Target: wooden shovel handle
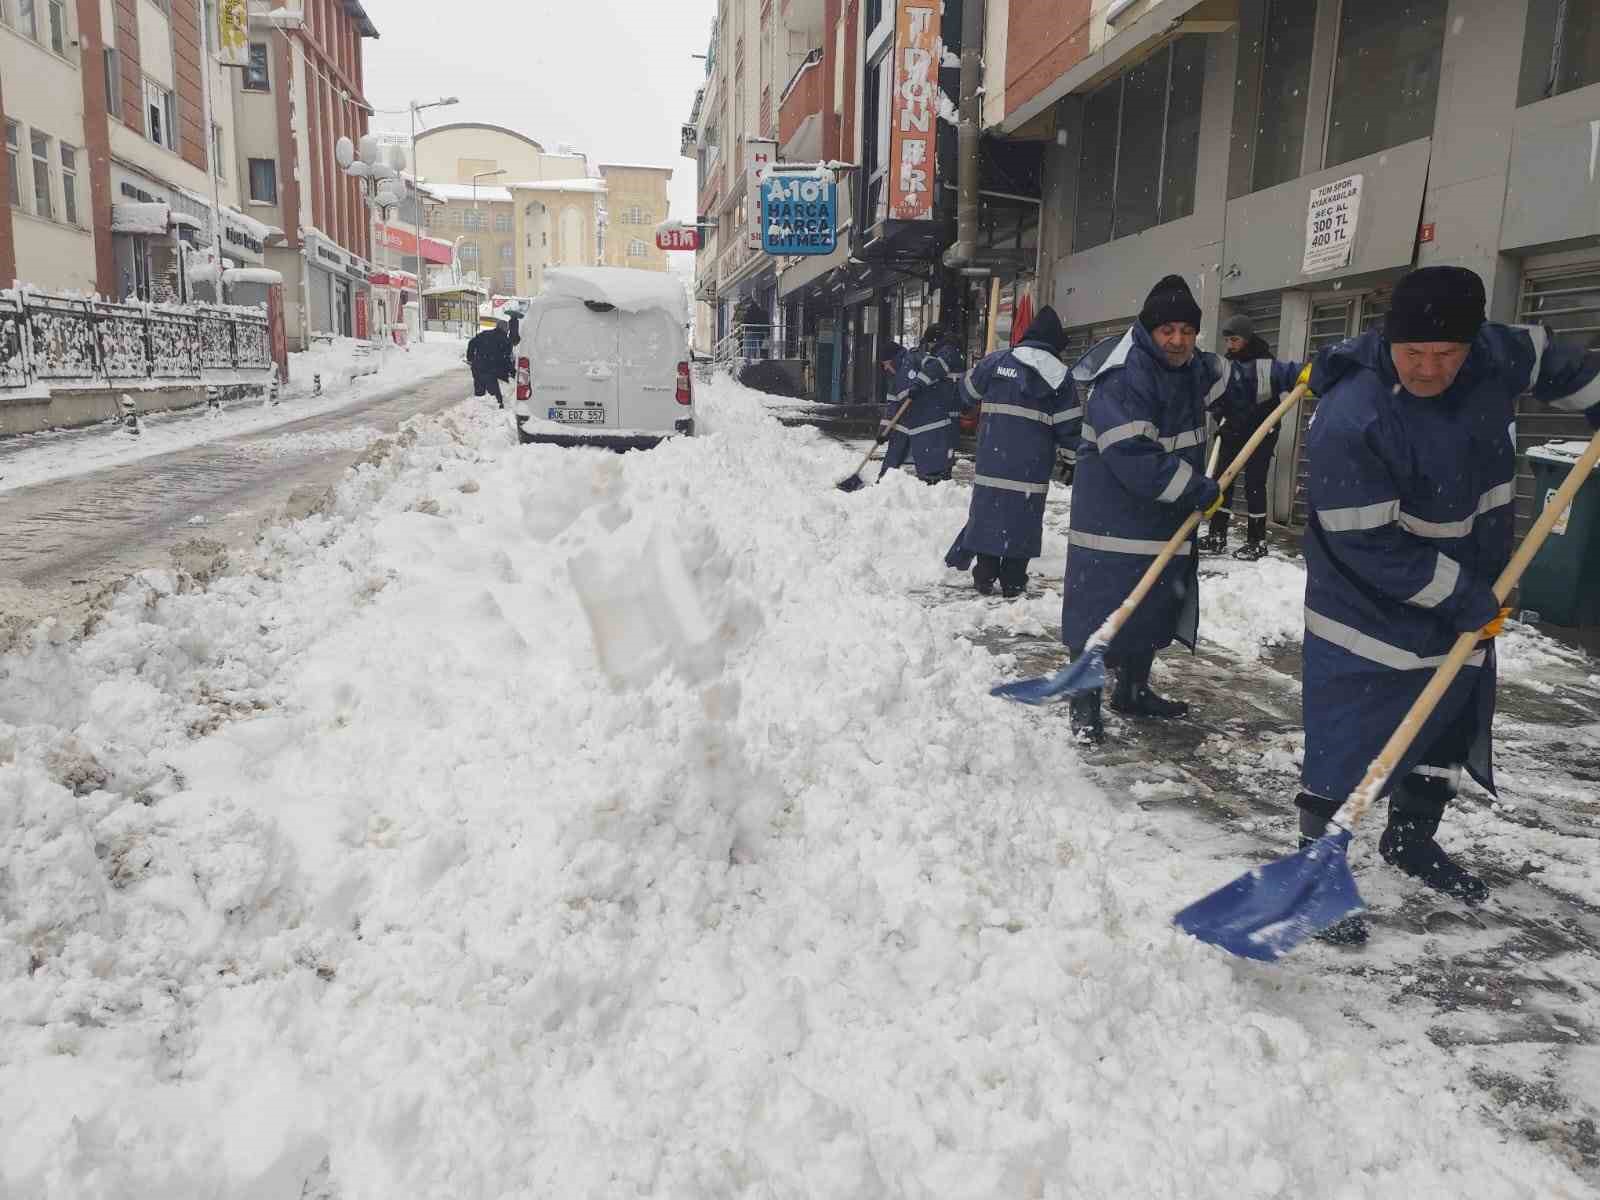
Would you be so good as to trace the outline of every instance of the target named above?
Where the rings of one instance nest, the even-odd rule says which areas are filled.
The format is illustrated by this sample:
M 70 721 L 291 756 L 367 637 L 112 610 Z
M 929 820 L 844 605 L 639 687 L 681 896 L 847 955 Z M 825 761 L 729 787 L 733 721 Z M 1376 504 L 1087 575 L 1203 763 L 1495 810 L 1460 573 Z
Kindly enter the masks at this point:
M 1363 778 L 1333 818 L 1335 823 L 1352 830 L 1373 804 L 1423 726 L 1477 646 L 1480 632 L 1473 631 L 1461 634 L 1429 682 L 1368 769 Z M 1571 468 L 1561 486 L 1551 498 L 1493 587 L 1494 595 L 1503 604 L 1556 524 L 1600 460 L 1600 432 L 1594 433 L 1585 452 Z
M 1089 645 L 1107 645 L 1150 592 L 1168 564 L 1186 542 L 1201 520 L 1201 513 L 1197 511 L 1189 515 L 1155 558 L 1126 600 L 1109 615 L 1090 640 Z M 1239 454 L 1217 479 L 1219 488 L 1224 490 L 1243 469 L 1262 442 L 1274 430 L 1287 412 L 1308 393 L 1308 386 L 1302 384 L 1284 396 L 1277 407 L 1254 432 Z M 1220 438 L 1214 448 L 1208 474 L 1214 469 L 1220 455 Z
M 909 407 L 912 401 L 912 396 L 908 393 L 906 397 L 888 424 L 877 437 L 855 470 L 851 475 L 858 475 L 864 470 L 877 448 L 885 442 Z

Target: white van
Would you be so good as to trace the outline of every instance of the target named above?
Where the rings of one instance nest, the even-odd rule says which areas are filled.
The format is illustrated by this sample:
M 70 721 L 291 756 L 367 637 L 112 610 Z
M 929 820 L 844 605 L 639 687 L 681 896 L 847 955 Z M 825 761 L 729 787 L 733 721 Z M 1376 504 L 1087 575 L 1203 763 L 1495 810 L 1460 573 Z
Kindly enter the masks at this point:
M 521 442 L 600 447 L 623 450 L 653 447 L 666 437 L 694 434 L 693 393 L 686 333 L 686 295 L 681 281 L 668 273 L 619 268 L 555 268 L 545 271 L 545 290 L 533 301 L 521 327 L 514 418 Z

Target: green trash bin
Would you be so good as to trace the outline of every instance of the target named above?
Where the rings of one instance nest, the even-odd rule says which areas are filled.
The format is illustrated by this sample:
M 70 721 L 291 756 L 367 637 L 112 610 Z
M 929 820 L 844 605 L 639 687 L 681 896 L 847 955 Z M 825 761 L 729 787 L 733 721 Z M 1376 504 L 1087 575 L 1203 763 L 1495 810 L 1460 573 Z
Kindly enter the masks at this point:
M 1600 624 L 1600 481 L 1592 475 L 1578 491 L 1568 512 L 1558 521 L 1523 576 L 1520 589 L 1520 608 L 1538 613 L 1541 620 L 1568 628 Z M 1535 514 L 1541 513 L 1587 446 L 1587 441 L 1554 442 L 1531 448 L 1527 453 L 1534 481 Z

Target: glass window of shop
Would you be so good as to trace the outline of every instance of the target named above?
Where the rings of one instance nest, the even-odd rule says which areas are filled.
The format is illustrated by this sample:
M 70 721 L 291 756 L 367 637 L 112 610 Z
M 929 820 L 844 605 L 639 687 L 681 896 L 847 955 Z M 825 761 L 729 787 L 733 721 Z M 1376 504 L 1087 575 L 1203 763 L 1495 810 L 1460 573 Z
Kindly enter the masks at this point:
M 1251 191 L 1262 190 L 1300 176 L 1306 129 L 1308 92 L 1315 31 L 1316 6 L 1300 0 L 1272 0 L 1267 7 L 1261 46 L 1262 61 L 1251 178 Z
M 1600 7 L 1591 0 L 1529 0 L 1518 100 L 1519 107 L 1600 82 Z
M 1434 125 L 1448 0 L 1343 0 L 1340 16 L 1331 108 L 1323 166 L 1331 167 L 1429 135 Z
M 1204 77 L 1205 43 L 1202 37 L 1187 35 L 1133 67 L 1086 99 L 1080 149 L 1073 250 L 1079 251 L 1190 215 L 1194 206 L 1200 116 Z

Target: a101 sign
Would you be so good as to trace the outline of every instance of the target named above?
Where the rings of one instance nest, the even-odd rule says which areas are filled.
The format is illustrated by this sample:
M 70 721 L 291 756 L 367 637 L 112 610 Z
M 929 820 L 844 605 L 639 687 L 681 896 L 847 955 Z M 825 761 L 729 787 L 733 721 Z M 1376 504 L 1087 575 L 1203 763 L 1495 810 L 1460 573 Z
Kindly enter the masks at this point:
M 766 254 L 785 256 L 815 256 L 832 253 L 837 246 L 837 182 L 832 178 L 809 174 L 787 174 L 776 170 L 761 181 L 761 248 Z

